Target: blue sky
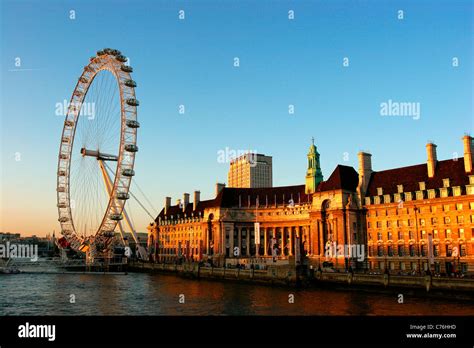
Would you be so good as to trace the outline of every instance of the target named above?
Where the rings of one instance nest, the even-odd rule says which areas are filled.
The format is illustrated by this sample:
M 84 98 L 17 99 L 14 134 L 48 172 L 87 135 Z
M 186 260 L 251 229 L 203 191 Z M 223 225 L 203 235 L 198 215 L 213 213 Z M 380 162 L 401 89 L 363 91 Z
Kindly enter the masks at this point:
M 227 182 L 228 164 L 217 163 L 217 151 L 226 149 L 251 149 L 273 156 L 274 186 L 304 183 L 307 150 L 313 135 L 320 154 L 323 174 L 327 179 L 337 164 L 357 166 L 357 152 L 362 149 L 372 152 L 374 169 L 379 170 L 425 162 L 428 139 L 438 144 L 438 159 L 452 158 L 455 152 L 462 156 L 462 137 L 465 132 L 473 133 L 473 1 L 115 1 L 2 1 L 1 5 L 1 111 L 2 219 L 0 230 L 42 234 L 58 229 L 55 192 L 57 157 L 63 118 L 55 115 L 55 104 L 69 98 L 88 58 L 104 47 L 118 48 L 130 58 L 138 88 L 140 131 L 138 141 L 140 149 L 136 163 L 137 181 L 159 211 L 165 196 L 181 197 L 182 193 L 200 189 L 202 199 L 212 198 L 216 181 Z M 418 121 L 408 117 L 381 117 L 379 104 L 390 100 L 421 103 L 421 116 Z M 150 219 L 137 211 L 136 227 L 142 231 Z M 21 71 L 15 71 L 15 57 L 21 57 Z M 177 113 L 180 103 L 187 107 L 184 116 Z M 178 20 L 178 10 L 185 10 L 185 20 Z M 288 114 L 288 104 L 295 105 L 295 115 Z M 240 68 L 233 67 L 234 56 L 240 58 Z M 404 20 L 397 19 L 397 10 L 404 10 Z M 452 67 L 453 56 L 459 58 L 459 67 Z M 288 20 L 288 10 L 294 10 L 295 20 Z M 349 67 L 343 67 L 343 57 L 349 57 Z M 71 9 L 75 11 L 76 19 L 69 19 Z M 21 153 L 21 161 L 14 160 L 16 152 Z

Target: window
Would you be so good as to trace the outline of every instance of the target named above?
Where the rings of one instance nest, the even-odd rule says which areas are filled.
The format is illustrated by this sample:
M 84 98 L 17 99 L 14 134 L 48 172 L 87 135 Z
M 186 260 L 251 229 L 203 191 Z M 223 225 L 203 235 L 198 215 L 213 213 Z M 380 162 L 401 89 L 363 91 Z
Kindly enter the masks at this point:
M 421 255 L 424 257 L 428 256 L 427 255 L 427 245 L 425 244 L 423 245 L 422 246 L 421 251 Z
M 433 238 L 439 238 L 438 235 L 438 230 L 433 230 Z
M 377 195 L 379 196 L 383 195 L 383 191 L 381 187 L 380 187 L 378 188 L 377 189 Z
M 474 210 L 474 202 L 470 202 L 469 205 L 471 210 Z
M 450 244 L 448 245 L 446 245 L 446 255 L 447 257 L 451 257 L 452 255 L 452 245 Z
M 402 257 L 403 255 L 404 257 L 404 245 L 398 245 L 398 256 Z
M 377 234 L 378 240 L 382 240 L 382 232 L 378 232 Z
M 399 193 L 395 193 L 394 196 L 394 202 L 399 204 L 399 207 L 401 207 L 403 203 L 403 201 L 401 197 L 401 194 Z M 398 212 L 397 213 L 398 215 Z
M 461 224 L 464 222 L 464 216 L 460 215 L 461 216 L 457 216 L 457 221 L 460 225 Z
M 464 239 L 465 237 L 464 230 L 465 229 L 461 228 L 459 230 L 459 238 L 463 238 Z
M 394 252 L 393 254 L 393 247 L 394 246 L 390 245 L 388 247 L 388 256 L 393 256 Z
M 426 189 L 425 186 L 425 182 L 419 182 L 419 189 L 422 191 Z
M 466 245 L 462 244 L 460 247 L 460 256 L 463 257 L 467 255 L 466 250 Z
M 383 250 L 383 246 L 379 245 L 377 248 L 377 250 L 378 256 L 382 256 L 384 255 Z
M 474 215 L 471 215 L 470 217 L 471 223 L 474 223 Z
M 450 217 L 444 217 L 444 222 L 445 224 L 449 224 L 451 222 Z
M 426 239 L 427 238 L 426 233 L 426 232 L 427 231 L 423 230 L 421 232 L 421 237 L 422 239 Z
M 439 245 L 434 245 L 434 247 L 433 252 L 435 257 L 438 257 L 440 253 L 440 249 Z
M 403 272 L 405 269 L 405 263 L 404 262 L 400 262 L 399 266 L 400 264 L 400 268 Z
M 408 226 L 413 226 L 413 219 L 408 219 Z
M 450 210 L 449 207 L 449 205 L 443 205 L 443 211 L 446 212 Z
M 461 203 L 457 203 L 456 206 L 456 210 L 459 210 L 457 211 L 462 210 L 463 210 L 463 204 Z
M 399 240 L 403 240 L 404 238 L 404 233 L 402 231 L 398 231 L 398 238 Z
M 371 228 L 371 222 L 368 222 L 368 228 Z
M 398 193 L 403 193 L 403 185 L 397 185 L 397 189 Z
M 425 226 L 425 219 L 419 219 L 420 225 L 421 226 Z
M 372 235 L 370 232 L 368 235 L 370 242 L 372 239 Z
M 435 217 L 434 216 L 431 220 L 431 222 L 433 225 L 437 223 L 437 218 Z
M 446 231 L 446 237 L 444 238 L 451 238 L 451 231 L 452 230 L 448 229 Z
M 414 257 L 415 255 L 415 247 L 414 245 L 410 245 L 409 248 L 409 252 L 411 257 Z
M 450 186 L 450 182 L 448 178 L 447 179 L 443 179 L 443 187 L 446 188 Z
M 436 190 L 432 189 L 430 190 L 428 190 L 428 198 L 431 199 L 437 198 L 436 197 Z
M 382 226 L 382 222 L 381 221 L 377 221 L 376 226 L 378 227 L 376 228 L 381 228 Z
M 373 247 L 371 246 L 369 246 L 369 256 L 373 256 Z
M 389 219 L 387 222 L 387 227 L 391 227 L 391 223 L 392 223 Z
M 414 232 L 413 231 L 409 231 L 409 239 L 414 239 Z
M 388 232 L 388 239 L 391 240 L 392 240 L 392 232 Z

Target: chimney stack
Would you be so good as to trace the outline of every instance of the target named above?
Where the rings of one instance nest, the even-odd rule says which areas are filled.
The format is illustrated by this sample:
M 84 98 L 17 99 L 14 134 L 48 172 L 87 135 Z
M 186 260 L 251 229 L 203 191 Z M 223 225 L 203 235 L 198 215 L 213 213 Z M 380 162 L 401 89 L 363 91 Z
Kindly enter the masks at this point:
M 427 164 L 428 176 L 429 178 L 433 178 L 435 174 L 436 164 L 437 166 L 437 160 L 436 145 L 430 142 L 426 145 L 427 155 Z
M 359 180 L 358 189 L 360 198 L 363 199 L 365 196 L 372 171 L 371 154 L 364 152 L 358 152 L 359 172 Z
M 200 201 L 200 191 L 194 191 L 193 209 L 194 212 L 197 208 L 197 206 Z
M 184 212 L 186 208 L 189 203 L 189 197 L 190 197 L 189 193 L 184 193 L 183 196 L 183 212 Z
M 466 135 L 461 139 L 463 140 L 464 150 L 464 162 L 465 172 L 468 173 L 472 172 L 473 168 L 473 147 L 474 147 L 473 143 L 473 139 L 470 135 Z
M 225 184 L 221 183 L 216 183 L 216 198 L 217 196 L 221 190 L 225 187 Z
M 165 205 L 164 203 L 165 211 L 165 215 L 167 214 L 171 205 L 171 197 L 165 197 Z

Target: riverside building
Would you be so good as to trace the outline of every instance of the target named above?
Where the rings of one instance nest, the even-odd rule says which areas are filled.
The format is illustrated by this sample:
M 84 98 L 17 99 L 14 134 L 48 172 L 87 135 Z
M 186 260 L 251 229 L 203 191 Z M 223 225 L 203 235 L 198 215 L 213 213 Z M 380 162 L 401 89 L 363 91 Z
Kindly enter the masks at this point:
M 149 230 L 148 245 L 153 258 L 158 262 L 175 262 L 179 260 L 211 260 L 216 265 L 288 263 L 345 270 L 349 268 L 376 272 L 413 273 L 429 269 L 438 273 L 460 272 L 474 274 L 474 196 L 473 139 L 467 135 L 463 139 L 464 157 L 438 161 L 435 144 L 427 144 L 427 163 L 374 172 L 370 153 L 358 153 L 359 167 L 357 171 L 351 166 L 338 165 L 325 181 L 321 172 L 319 154 L 315 145 L 311 144 L 308 154 L 308 164 L 304 185 L 253 188 L 227 187 L 223 184 L 217 184 L 214 199 L 201 200 L 199 191 L 194 192 L 193 202 L 187 192 L 172 206 L 170 197 L 166 197 L 164 207 Z M 346 250 L 363 250 L 365 255 L 327 253 L 333 245 L 344 246 Z

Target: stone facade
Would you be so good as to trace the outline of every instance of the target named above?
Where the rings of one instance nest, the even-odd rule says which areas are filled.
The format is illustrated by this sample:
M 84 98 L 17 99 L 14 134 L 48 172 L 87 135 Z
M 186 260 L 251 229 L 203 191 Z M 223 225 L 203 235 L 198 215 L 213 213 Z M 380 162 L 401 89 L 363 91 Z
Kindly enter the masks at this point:
M 217 184 L 215 199 L 200 201 L 198 193 L 193 204 L 184 198 L 183 203 L 171 206 L 169 197 L 154 224 L 149 229 L 149 249 L 154 259 L 160 262 L 174 262 L 179 259 L 212 260 L 216 265 L 265 262 L 299 264 L 345 270 L 349 268 L 377 272 L 414 273 L 428 268 L 437 273 L 450 273 L 461 270 L 465 273 L 474 273 L 474 173 L 472 167 L 472 137 L 463 137 L 465 157 L 437 162 L 435 144 L 427 145 L 428 163 L 378 172 L 372 170 L 371 154 L 359 153 L 359 173 L 352 167 L 338 165 L 328 179 L 323 182 L 316 148 L 310 147 L 306 185 L 259 188 L 232 188 Z M 348 253 L 341 255 L 327 252 L 334 245 L 347 247 Z M 362 260 L 355 252 L 354 246 L 360 246 L 365 256 Z M 308 181 L 308 172 L 314 177 Z

